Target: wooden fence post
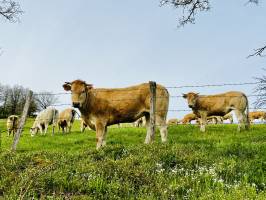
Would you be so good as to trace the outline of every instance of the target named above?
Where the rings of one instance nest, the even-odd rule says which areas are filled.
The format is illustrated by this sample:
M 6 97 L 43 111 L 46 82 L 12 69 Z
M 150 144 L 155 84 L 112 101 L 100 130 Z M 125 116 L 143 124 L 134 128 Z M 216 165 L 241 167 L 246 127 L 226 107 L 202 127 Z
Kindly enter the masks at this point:
M 151 136 L 151 140 L 154 140 L 156 128 L 156 119 L 155 115 L 156 111 L 156 82 L 151 81 L 149 82 L 150 88 L 150 124 Z
M 33 93 L 30 89 L 29 91 L 26 98 L 26 103 L 25 103 L 21 119 L 19 123 L 19 126 L 15 134 L 14 140 L 11 148 L 12 151 L 16 151 L 16 148 L 20 138 L 22 131 L 23 128 L 25 123 L 28 112 L 28 111 L 32 98 Z

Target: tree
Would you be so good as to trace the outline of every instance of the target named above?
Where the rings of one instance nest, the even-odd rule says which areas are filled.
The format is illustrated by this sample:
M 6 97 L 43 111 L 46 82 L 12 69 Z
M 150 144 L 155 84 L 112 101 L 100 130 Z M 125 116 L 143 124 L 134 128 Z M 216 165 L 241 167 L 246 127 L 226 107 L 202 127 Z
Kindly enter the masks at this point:
M 183 26 L 189 23 L 194 24 L 195 22 L 195 16 L 200 12 L 204 12 L 209 10 L 210 8 L 210 0 L 161 0 L 160 3 L 161 6 L 169 5 L 172 6 L 177 9 L 181 9 L 183 14 L 179 17 L 178 27 Z M 249 55 L 248 57 L 255 56 L 264 56 L 263 53 L 266 49 L 266 45 L 264 46 L 263 46 L 254 50 L 254 53 Z M 258 4 L 259 2 L 259 0 L 249 0 L 245 3 L 247 4 L 252 3 Z
M 258 94 L 256 101 L 254 102 L 255 108 L 261 108 L 266 105 L 266 76 L 264 75 L 261 76 L 263 77 L 255 77 L 255 80 L 259 82 L 258 83 L 256 87 L 255 86 L 255 90 L 254 92 Z M 266 69 L 262 69 L 265 71 L 266 71 Z
M 47 107 L 51 106 L 56 103 L 58 102 L 58 98 L 50 92 L 43 91 L 43 92 L 38 93 L 40 94 L 35 94 L 35 100 L 37 104 L 37 109 L 40 111 L 47 108 Z
M 11 0 L 0 0 L 0 16 L 4 17 L 7 20 L 11 22 L 15 22 L 19 21 L 19 15 L 23 13 L 23 12 L 20 7 L 20 4 L 18 2 Z

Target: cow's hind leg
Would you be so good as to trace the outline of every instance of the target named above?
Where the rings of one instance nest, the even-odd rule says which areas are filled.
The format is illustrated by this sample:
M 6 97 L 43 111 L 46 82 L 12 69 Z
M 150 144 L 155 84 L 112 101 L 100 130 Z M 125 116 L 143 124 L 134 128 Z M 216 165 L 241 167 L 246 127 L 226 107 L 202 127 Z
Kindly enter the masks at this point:
M 152 136 L 153 138 L 150 124 L 150 116 L 148 113 L 145 117 L 146 121 L 146 126 L 147 132 L 145 140 L 145 144 L 149 144 L 152 140 Z
M 168 133 L 167 126 L 166 122 L 165 117 L 160 116 L 156 116 L 156 123 L 158 126 L 160 131 L 161 139 L 162 142 L 166 142 L 167 140 L 167 135 Z
M 238 122 L 238 126 L 237 130 L 240 131 L 241 131 L 242 127 L 245 127 L 245 123 L 246 119 L 245 121 L 246 118 L 245 113 L 240 111 L 241 110 L 235 110 L 235 112 Z

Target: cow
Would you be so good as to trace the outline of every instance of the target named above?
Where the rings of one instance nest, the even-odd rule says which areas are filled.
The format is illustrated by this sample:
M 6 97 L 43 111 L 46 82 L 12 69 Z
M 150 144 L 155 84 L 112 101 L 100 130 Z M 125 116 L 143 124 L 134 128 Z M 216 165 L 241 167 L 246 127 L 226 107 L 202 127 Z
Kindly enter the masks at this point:
M 177 125 L 179 122 L 179 120 L 175 118 L 171 119 L 169 119 L 167 123 L 168 127 L 170 125 Z
M 191 121 L 196 120 L 198 120 L 198 117 L 193 113 L 189 113 L 185 115 L 181 121 L 180 119 L 180 123 L 185 124 L 191 124 Z
M 252 124 L 255 119 L 260 119 L 262 123 L 265 119 L 266 121 L 266 112 L 262 111 L 252 111 L 254 112 L 250 112 L 249 115 L 250 122 L 251 122 Z
M 229 113 L 227 114 L 222 117 L 223 122 L 225 120 L 229 120 L 231 125 L 232 123 L 233 125 L 233 117 L 232 113 Z
M 208 123 L 217 124 L 222 124 L 222 117 L 220 116 L 209 116 L 208 118 L 207 116 L 207 121 Z
M 52 124 L 54 128 L 56 125 L 56 123 L 58 119 L 58 115 L 59 111 L 54 108 L 46 108 L 46 109 L 40 112 L 37 116 L 30 131 L 31 132 L 31 136 L 34 136 L 40 129 L 41 134 L 43 134 L 43 130 L 46 135 L 46 133 L 48 128 L 49 127 L 47 126 Z
M 7 125 L 6 123 L 7 127 L 7 132 L 9 137 L 11 133 L 13 133 L 13 137 L 18 128 L 19 122 L 19 117 L 16 115 L 10 115 L 7 119 Z
M 86 124 L 91 123 L 95 126 L 97 143 L 96 148 L 98 149 L 106 145 L 106 135 L 108 126 L 119 123 L 131 123 L 144 116 L 146 120 L 147 131 L 145 143 L 149 143 L 154 139 L 149 122 L 150 118 L 150 85 L 146 83 L 141 84 L 125 88 L 113 88 L 107 89 L 93 88 L 93 84 L 88 84 L 84 81 L 80 80 L 76 80 L 71 82 L 67 82 L 63 85 L 64 91 L 71 91 L 71 96 L 73 107 L 78 108 Z M 167 127 L 166 120 L 169 102 L 169 94 L 166 88 L 158 84 L 157 83 L 156 92 L 157 99 L 156 102 L 156 124 L 159 128 L 162 142 L 166 142 L 167 138 Z
M 57 121 L 59 129 L 59 132 L 61 127 L 63 133 L 66 132 L 70 133 L 71 131 L 72 125 L 75 119 L 76 111 L 72 108 L 68 108 L 64 110 L 59 113 L 58 122 Z
M 212 115 L 219 116 L 223 116 L 232 111 L 233 110 L 235 111 L 239 124 L 237 129 L 239 132 L 243 126 L 247 130 L 249 127 L 248 112 L 249 114 L 248 101 L 247 97 L 244 93 L 236 91 L 232 91 L 228 92 L 214 95 L 199 95 L 199 93 L 190 92 L 186 94 L 183 94 L 183 98 L 187 99 L 188 105 L 193 111 L 196 116 L 201 118 L 200 130 L 205 133 L 205 128 L 207 117 Z

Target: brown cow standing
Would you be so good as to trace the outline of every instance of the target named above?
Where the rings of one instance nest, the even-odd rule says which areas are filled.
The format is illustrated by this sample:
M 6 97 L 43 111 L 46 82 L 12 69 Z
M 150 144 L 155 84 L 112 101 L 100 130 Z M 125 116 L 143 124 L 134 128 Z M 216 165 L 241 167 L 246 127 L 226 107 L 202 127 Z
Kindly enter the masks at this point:
M 84 120 L 92 129 L 96 129 L 97 149 L 105 145 L 106 141 L 107 126 L 119 123 L 131 123 L 144 116 L 146 119 L 147 132 L 146 136 L 145 143 L 150 143 L 154 136 L 151 133 L 151 128 L 149 123 L 150 117 L 150 87 L 148 83 L 145 83 L 131 87 L 116 89 L 94 89 L 91 84 L 88 84 L 84 81 L 76 80 L 72 82 L 66 82 L 63 86 L 66 91 L 72 91 L 72 100 L 73 106 L 79 109 Z M 167 140 L 167 126 L 166 122 L 169 100 L 169 94 L 166 88 L 160 85 L 157 85 L 156 92 L 157 99 L 156 104 L 156 125 L 159 125 L 162 143 Z
M 245 94 L 241 92 L 234 91 L 228 92 L 220 94 L 214 95 L 200 95 L 197 93 L 190 92 L 182 96 L 187 99 L 189 108 L 192 108 L 194 114 L 201 118 L 201 123 L 200 130 L 205 133 L 205 126 L 207 121 L 207 117 L 212 115 L 219 116 L 223 116 L 232 111 L 233 109 L 235 112 L 239 123 L 238 127 L 238 131 L 240 131 L 243 125 L 247 130 L 249 128 L 249 124 L 248 115 L 249 111 L 248 106 L 248 100 Z
M 249 115 L 250 122 L 251 122 L 252 124 L 255 119 L 260 119 L 262 123 L 264 119 L 265 121 L 266 119 L 266 112 L 262 111 L 252 111 L 254 112 L 250 112 Z
M 68 108 L 66 109 L 61 112 L 60 111 L 58 122 L 59 130 L 59 132 L 61 127 L 63 133 L 66 132 L 70 133 L 71 132 L 71 128 L 73 123 L 75 119 L 76 110 L 75 112 L 75 110 L 71 108 Z

